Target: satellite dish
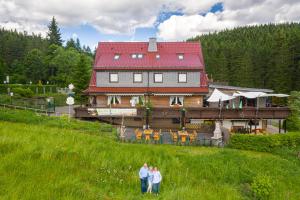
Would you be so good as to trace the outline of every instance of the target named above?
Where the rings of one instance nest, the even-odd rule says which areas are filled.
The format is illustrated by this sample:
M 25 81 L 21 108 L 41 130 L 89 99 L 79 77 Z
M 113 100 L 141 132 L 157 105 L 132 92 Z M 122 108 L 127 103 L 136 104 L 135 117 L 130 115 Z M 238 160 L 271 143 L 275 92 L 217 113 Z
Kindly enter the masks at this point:
M 68 97 L 66 101 L 66 104 L 71 105 L 75 104 L 74 103 L 74 98 L 72 97 Z

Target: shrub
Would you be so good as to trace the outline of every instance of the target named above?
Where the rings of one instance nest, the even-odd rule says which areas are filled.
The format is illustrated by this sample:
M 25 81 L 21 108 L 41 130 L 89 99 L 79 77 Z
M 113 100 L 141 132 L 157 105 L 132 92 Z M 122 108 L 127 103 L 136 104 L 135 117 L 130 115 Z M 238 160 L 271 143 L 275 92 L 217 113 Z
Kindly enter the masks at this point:
M 18 88 L 13 88 L 13 89 L 12 91 L 16 94 L 21 96 L 22 97 L 30 98 L 31 97 L 35 94 L 28 88 L 24 89 L 26 88 L 16 87 Z
M 272 152 L 276 149 L 286 147 L 290 148 L 294 148 L 300 146 L 300 134 L 298 133 L 289 133 L 285 134 L 265 135 L 251 135 L 237 134 L 233 135 L 230 139 L 229 147 L 239 149 L 252 150 L 266 152 Z
M 270 195 L 272 188 L 272 182 L 270 177 L 266 175 L 259 175 L 255 177 L 251 185 L 251 189 L 256 199 L 268 199 L 268 198 Z

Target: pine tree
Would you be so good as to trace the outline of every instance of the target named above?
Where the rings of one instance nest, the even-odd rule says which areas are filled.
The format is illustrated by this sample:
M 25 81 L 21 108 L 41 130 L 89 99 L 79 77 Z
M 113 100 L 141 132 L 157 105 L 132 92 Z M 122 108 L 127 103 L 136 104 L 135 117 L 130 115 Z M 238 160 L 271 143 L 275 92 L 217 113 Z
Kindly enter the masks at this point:
M 69 49 L 67 48 L 72 48 L 77 49 L 76 43 L 75 42 L 73 38 L 72 38 L 68 40 L 66 44 L 66 48 Z
M 81 54 L 78 62 L 74 69 L 73 74 L 73 81 L 72 83 L 74 84 L 75 88 L 74 90 L 77 96 L 77 98 L 81 100 L 81 102 L 84 98 L 81 95 L 83 91 L 83 90 L 87 89 L 90 77 L 92 62 L 92 60 L 84 54 Z
M 61 36 L 60 30 L 58 26 L 58 24 L 54 16 L 53 17 L 49 25 L 48 26 L 48 30 L 49 28 L 47 35 L 49 42 L 50 45 L 53 44 L 60 46 L 62 46 L 63 39 L 62 41 Z

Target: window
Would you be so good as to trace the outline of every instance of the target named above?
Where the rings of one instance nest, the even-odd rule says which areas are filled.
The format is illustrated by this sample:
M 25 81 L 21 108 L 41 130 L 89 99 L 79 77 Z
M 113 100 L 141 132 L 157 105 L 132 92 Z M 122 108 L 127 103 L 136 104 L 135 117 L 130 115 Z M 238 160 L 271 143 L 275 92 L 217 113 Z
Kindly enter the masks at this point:
M 171 96 L 170 99 L 170 106 L 176 106 L 174 105 L 182 106 L 183 104 L 184 97 L 182 96 Z
M 130 56 L 134 59 L 137 58 L 137 54 L 133 54 Z
M 181 83 L 186 83 L 187 81 L 187 74 L 185 73 L 178 73 L 178 82 Z
M 158 54 L 156 54 L 156 59 L 160 59 L 160 55 Z
M 133 96 L 130 101 L 132 107 L 134 107 L 139 104 L 140 105 L 144 105 L 144 97 L 142 96 Z
M 121 104 L 121 97 L 119 96 L 108 96 L 108 105 L 114 105 Z
M 134 83 L 141 83 L 142 81 L 142 73 L 134 73 L 134 81 L 133 79 Z
M 179 60 L 183 60 L 184 59 L 184 55 L 182 54 L 178 54 L 178 58 Z
M 163 74 L 159 73 L 155 73 L 154 76 L 154 83 L 162 83 L 163 81 Z
M 114 60 L 118 60 L 120 58 L 120 54 L 115 54 L 114 56 Z
M 112 83 L 117 83 L 119 81 L 118 78 L 118 73 L 111 73 L 109 74 L 110 78 L 109 76 L 109 82 Z
M 138 58 L 140 59 L 143 58 L 143 54 L 138 54 Z

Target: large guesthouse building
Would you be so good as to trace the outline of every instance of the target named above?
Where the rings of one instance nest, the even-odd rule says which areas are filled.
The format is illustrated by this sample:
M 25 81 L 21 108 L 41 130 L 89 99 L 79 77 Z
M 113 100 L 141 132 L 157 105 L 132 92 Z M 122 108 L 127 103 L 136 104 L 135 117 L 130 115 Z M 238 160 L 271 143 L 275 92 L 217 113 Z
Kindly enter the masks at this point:
M 137 127 L 144 127 L 149 125 L 153 128 L 176 129 L 194 127 L 195 123 L 201 126 L 205 121 L 218 121 L 227 122 L 229 130 L 239 121 L 247 126 L 250 122 L 260 120 L 259 126 L 264 129 L 263 122 L 264 119 L 284 119 L 288 116 L 289 112 L 288 108 L 274 107 L 267 100 L 271 97 L 261 98 L 258 105 L 258 98 L 254 99 L 242 97 L 246 94 L 237 93 L 239 97 L 221 104 L 217 101 L 209 104 L 207 98 L 212 94 L 213 90 L 218 89 L 230 95 L 236 92 L 262 92 L 261 89 L 224 86 L 216 86 L 209 82 L 205 70 L 205 66 L 200 42 L 157 42 L 155 38 L 150 38 L 148 42 L 100 42 L 97 49 L 89 86 L 84 92 L 89 98 L 89 104 L 85 107 L 79 107 L 75 109 L 75 116 L 79 118 L 94 118 L 115 124 L 122 124 L 126 126 Z M 270 90 L 262 90 L 266 93 L 273 92 Z
M 203 107 L 203 98 L 208 92 L 208 88 L 200 42 L 157 42 L 155 38 L 150 38 L 149 42 L 100 42 L 97 51 L 92 76 L 89 87 L 86 91 L 90 98 L 90 104 L 95 107 L 102 108 L 114 108 L 117 113 L 116 108 L 135 108 L 149 102 L 154 107 L 170 108 L 175 107 Z

